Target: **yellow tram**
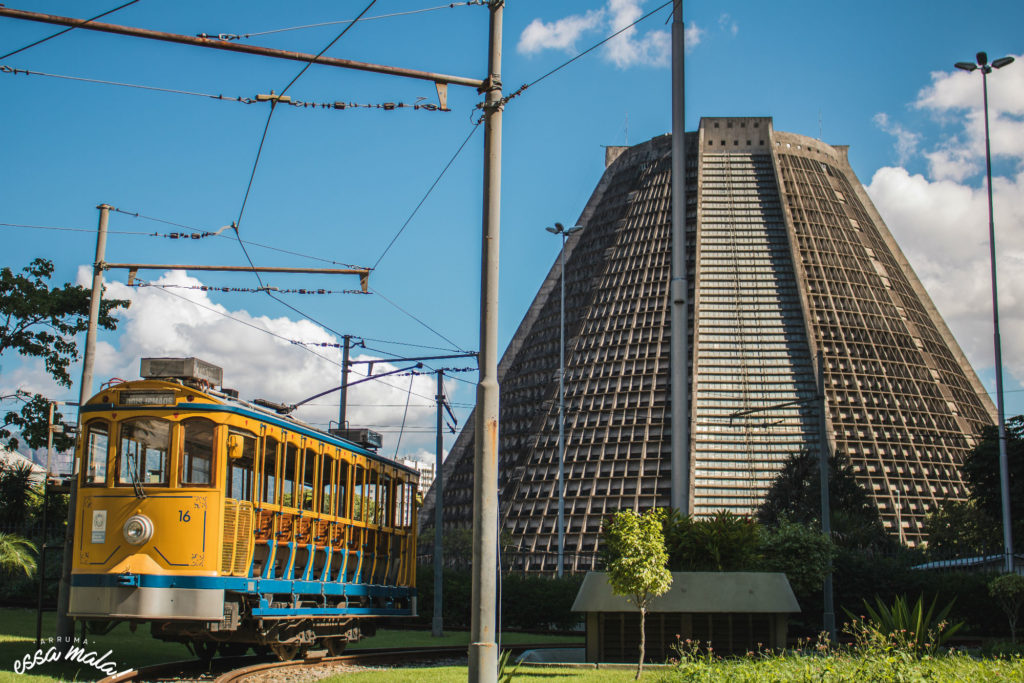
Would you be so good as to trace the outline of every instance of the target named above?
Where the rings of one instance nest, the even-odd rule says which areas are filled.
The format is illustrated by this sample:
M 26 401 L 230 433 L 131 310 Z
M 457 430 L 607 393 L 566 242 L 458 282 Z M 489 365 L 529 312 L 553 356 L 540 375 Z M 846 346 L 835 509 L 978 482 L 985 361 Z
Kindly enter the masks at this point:
M 416 615 L 415 565 L 417 473 L 364 447 L 238 398 L 234 391 L 221 388 L 221 369 L 197 359 L 142 359 L 142 380 L 108 384 L 82 407 L 82 431 L 77 453 L 79 473 L 70 614 L 78 619 L 149 621 L 155 637 L 191 643 L 199 654 L 238 653 L 252 646 L 272 649 L 284 659 L 315 646 L 339 653 L 349 641 L 373 632 L 378 618 Z

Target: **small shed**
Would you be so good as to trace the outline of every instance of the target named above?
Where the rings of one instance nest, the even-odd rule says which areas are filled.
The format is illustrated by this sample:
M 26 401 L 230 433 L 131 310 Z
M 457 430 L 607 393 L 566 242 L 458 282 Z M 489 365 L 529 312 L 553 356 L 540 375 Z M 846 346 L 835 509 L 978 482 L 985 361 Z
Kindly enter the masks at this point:
M 646 658 L 652 661 L 662 661 L 676 654 L 672 647 L 680 639 L 692 639 L 711 644 L 716 654 L 742 654 L 751 650 L 785 647 L 789 614 L 801 612 L 786 576 L 782 573 L 736 572 L 672 572 L 673 581 L 668 592 L 651 600 L 646 617 Z M 586 662 L 635 662 L 640 640 L 640 610 L 624 597 L 614 595 L 604 572 L 589 572 L 584 580 L 571 610 L 585 614 L 586 642 Z

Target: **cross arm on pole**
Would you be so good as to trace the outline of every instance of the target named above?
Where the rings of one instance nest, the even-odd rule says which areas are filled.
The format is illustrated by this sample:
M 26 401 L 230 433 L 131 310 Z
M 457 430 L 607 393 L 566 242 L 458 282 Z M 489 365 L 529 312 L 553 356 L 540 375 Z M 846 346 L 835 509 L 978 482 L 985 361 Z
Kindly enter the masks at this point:
M 485 81 L 477 79 L 337 58 L 263 47 L 200 37 L 169 33 L 165 32 L 14 9 L 0 6 L 0 17 L 4 17 L 72 27 L 77 29 L 103 32 L 221 50 L 357 70 L 430 81 L 440 85 L 450 84 L 479 88 L 484 87 Z
M 364 293 L 368 292 L 368 279 L 371 269 L 367 268 L 348 268 L 344 269 L 254 266 L 227 266 L 184 264 L 151 264 L 129 263 L 104 263 L 99 264 L 103 270 L 116 269 L 128 269 L 132 274 L 139 270 L 183 270 L 206 271 L 235 272 L 303 273 L 308 274 L 337 275 L 359 275 L 361 288 Z

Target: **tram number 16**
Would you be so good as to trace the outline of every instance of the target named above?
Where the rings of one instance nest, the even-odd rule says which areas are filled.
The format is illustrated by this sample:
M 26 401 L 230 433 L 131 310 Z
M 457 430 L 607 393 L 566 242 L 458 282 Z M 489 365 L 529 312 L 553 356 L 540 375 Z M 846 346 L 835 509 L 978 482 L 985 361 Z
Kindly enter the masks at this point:
M 188 510 L 179 510 L 179 522 L 184 522 L 186 523 L 190 521 L 190 514 Z

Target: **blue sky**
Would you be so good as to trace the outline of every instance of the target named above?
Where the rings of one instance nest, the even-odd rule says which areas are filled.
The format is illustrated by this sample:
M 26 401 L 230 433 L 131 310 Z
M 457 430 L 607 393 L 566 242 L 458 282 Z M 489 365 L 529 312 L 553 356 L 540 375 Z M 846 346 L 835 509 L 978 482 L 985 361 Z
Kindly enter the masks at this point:
M 137 376 L 139 356 L 192 354 L 225 365 L 225 383 L 246 395 L 295 402 L 337 382 L 336 349 L 315 348 L 327 361 L 281 339 L 330 344 L 343 332 L 367 339 L 364 358 L 477 349 L 483 131 L 477 131 L 391 248 L 384 251 L 470 131 L 479 96 L 469 88 L 450 87 L 448 111 L 278 108 L 271 121 L 238 232 L 244 240 L 340 263 L 374 266 L 370 295 L 280 296 L 321 326 L 262 294 L 150 288 L 127 290 L 123 272 L 110 273 L 110 292 L 136 300 L 117 333 L 102 338 L 96 379 Z M 850 146 L 850 161 L 986 385 L 993 387 L 979 74 L 954 73 L 952 65 L 986 49 L 992 57 L 1023 54 L 1024 3 L 987 3 L 984 14 L 954 2 L 783 2 L 687 2 L 687 125 L 694 130 L 701 116 L 772 115 L 776 128 Z M 79 279 L 92 259 L 98 203 L 208 232 L 237 221 L 269 109 L 265 106 L 33 75 L 0 73 L 0 150 L 1 265 L 19 269 L 39 255 L 55 261 L 57 282 Z M 559 243 L 543 227 L 576 220 L 603 170 L 603 146 L 640 142 L 670 130 L 667 7 L 628 33 L 535 85 L 508 104 L 504 117 L 500 345 L 504 349 L 556 256 Z M 77 30 L 2 60 L 1 65 L 35 72 L 245 98 L 282 89 L 301 71 L 301 64 Z M 486 67 L 487 10 L 475 4 L 439 9 L 437 0 L 379 0 L 365 15 L 378 18 L 356 24 L 327 55 L 480 78 Z M 1007 414 L 1024 413 L 1024 254 L 1019 233 L 1024 225 L 1024 61 L 990 77 Z M 319 52 L 344 25 L 269 33 L 283 28 L 355 18 L 366 2 L 158 2 L 142 0 L 101 21 L 185 34 L 253 34 L 243 42 L 310 53 Z M 654 0 L 508 1 L 505 13 L 503 81 L 507 92 L 534 80 L 661 3 Z M 351 419 L 385 432 L 385 453 L 433 452 L 433 377 L 398 377 L 353 389 Z M 129 233 L 167 233 L 184 229 L 116 212 L 111 218 L 107 261 L 243 265 L 246 257 L 233 239 L 173 240 Z M 434 87 L 425 82 L 319 67 L 308 69 L 287 94 L 308 102 L 437 102 Z M 3 357 L 0 378 L 4 394 L 19 386 L 60 397 L 77 397 L 48 383 L 40 365 Z M 253 275 L 141 273 L 146 279 L 181 286 L 256 287 Z M 108 10 L 117 2 L 49 0 L 7 6 L 82 19 Z M 57 31 L 56 27 L 0 18 L 0 55 Z M 279 288 L 354 289 L 352 278 L 274 276 L 265 279 Z M 248 252 L 259 265 L 332 265 L 252 245 Z M 461 422 L 474 399 L 473 372 L 447 384 Z M 299 415 L 320 425 L 338 417 L 329 397 Z M 24 225 L 75 228 L 82 232 L 29 229 Z

